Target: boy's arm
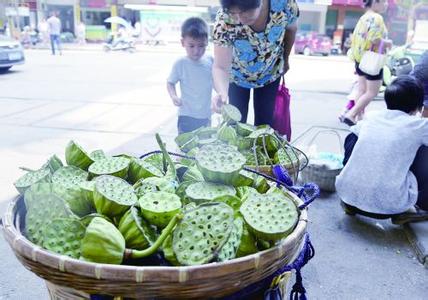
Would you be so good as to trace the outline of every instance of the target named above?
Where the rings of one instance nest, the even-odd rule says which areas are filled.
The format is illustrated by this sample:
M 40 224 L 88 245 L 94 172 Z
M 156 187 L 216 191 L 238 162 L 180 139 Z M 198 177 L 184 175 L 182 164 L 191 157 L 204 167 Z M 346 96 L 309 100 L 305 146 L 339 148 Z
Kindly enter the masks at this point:
M 177 106 L 181 106 L 182 105 L 182 101 L 181 101 L 180 97 L 178 97 L 175 86 L 175 84 L 168 82 L 167 83 L 167 90 L 171 99 L 172 99 L 173 103 Z

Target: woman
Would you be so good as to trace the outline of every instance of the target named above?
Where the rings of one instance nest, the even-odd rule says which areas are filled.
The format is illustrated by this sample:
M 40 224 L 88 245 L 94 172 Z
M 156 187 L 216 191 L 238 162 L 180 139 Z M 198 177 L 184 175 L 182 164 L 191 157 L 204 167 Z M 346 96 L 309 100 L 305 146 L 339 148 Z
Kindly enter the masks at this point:
M 251 88 L 254 90 L 254 99 L 255 125 L 267 124 L 272 125 L 275 100 L 281 76 L 287 72 L 289 68 L 288 58 L 294 41 L 297 29 L 295 22 L 298 16 L 298 6 L 294 0 L 221 0 L 222 9 L 219 11 L 214 29 L 214 51 L 213 80 L 215 88 L 218 93 L 213 99 L 212 104 L 214 110 L 218 112 L 223 104 L 229 102 L 237 107 L 242 115 L 242 122 L 246 122 Z
M 367 10 L 365 14 L 360 18 L 356 26 L 352 35 L 351 51 L 350 53 L 351 57 L 355 62 L 355 67 L 358 78 L 358 93 L 357 93 L 354 106 L 339 119 L 350 126 L 355 124 L 359 115 L 362 114 L 365 108 L 378 93 L 382 83 L 383 74 L 382 70 L 377 75 L 370 75 L 363 72 L 359 67 L 362 58 L 365 52 L 371 49 L 374 51 L 381 51 L 392 46 L 392 42 L 386 39 L 387 35 L 387 30 L 383 18 L 380 14 L 386 11 L 387 5 L 386 0 L 365 0 L 364 3 Z

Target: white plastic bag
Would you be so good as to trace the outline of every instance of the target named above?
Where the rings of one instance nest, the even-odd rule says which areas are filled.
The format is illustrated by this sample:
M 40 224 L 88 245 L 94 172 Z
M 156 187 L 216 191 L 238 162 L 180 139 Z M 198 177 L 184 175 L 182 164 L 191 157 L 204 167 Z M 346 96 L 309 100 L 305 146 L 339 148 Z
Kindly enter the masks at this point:
M 383 54 L 383 42 L 381 42 L 379 48 L 379 53 L 372 50 L 366 51 L 363 55 L 361 61 L 359 65 L 359 69 L 365 73 L 369 75 L 374 76 L 378 75 L 384 66 L 386 61 L 386 55 Z

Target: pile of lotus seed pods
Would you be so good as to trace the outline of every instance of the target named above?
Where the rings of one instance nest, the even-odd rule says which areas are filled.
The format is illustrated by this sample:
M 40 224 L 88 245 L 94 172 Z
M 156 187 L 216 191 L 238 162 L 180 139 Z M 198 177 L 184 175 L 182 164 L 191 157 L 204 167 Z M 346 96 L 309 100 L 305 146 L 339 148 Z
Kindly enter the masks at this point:
M 270 185 L 265 178 L 243 169 L 248 160 L 233 145 L 213 142 L 200 145 L 194 159 L 172 160 L 159 136 L 155 136 L 162 151 L 142 159 L 126 155 L 110 156 L 98 149 L 89 153 L 72 140 L 65 149 L 65 164 L 57 156 L 53 156 L 39 170 L 29 170 L 15 182 L 16 189 L 23 195 L 26 208 L 25 225 L 25 235 L 32 242 L 52 252 L 91 262 L 114 264 L 124 264 L 143 258 L 158 256 L 168 265 L 198 265 L 213 262 L 220 262 L 248 255 L 271 247 L 293 231 L 298 221 L 299 212 L 289 192 Z M 241 118 L 232 111 L 224 115 L 225 119 L 235 121 Z

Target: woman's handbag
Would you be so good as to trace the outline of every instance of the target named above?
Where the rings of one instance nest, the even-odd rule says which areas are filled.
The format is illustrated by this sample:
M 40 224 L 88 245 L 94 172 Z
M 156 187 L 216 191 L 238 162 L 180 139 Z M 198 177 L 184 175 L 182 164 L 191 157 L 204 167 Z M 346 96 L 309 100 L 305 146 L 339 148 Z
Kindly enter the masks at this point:
M 372 76 L 375 76 L 379 74 L 384 66 L 386 61 L 386 56 L 383 52 L 384 48 L 384 44 L 383 40 L 382 40 L 379 47 L 379 52 L 374 52 L 373 49 L 373 45 L 370 50 L 366 51 L 363 55 L 361 61 L 359 65 L 359 69 L 365 73 Z
M 284 78 L 283 76 L 277 92 L 273 117 L 273 128 L 278 131 L 281 135 L 285 135 L 289 142 L 291 138 L 291 131 L 290 108 L 290 96 L 288 88 L 285 85 Z

